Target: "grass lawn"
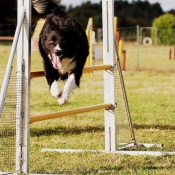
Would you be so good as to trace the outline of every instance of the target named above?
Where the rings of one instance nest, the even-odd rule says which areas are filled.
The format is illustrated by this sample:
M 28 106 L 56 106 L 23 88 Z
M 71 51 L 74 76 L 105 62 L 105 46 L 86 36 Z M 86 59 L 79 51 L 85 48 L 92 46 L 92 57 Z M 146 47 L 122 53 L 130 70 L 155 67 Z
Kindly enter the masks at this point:
M 150 156 L 132 156 L 108 153 L 91 153 L 87 152 L 81 153 L 41 153 L 41 148 L 61 148 L 84 149 L 89 149 L 104 150 L 104 123 L 103 110 L 102 110 L 77 115 L 69 116 L 57 119 L 30 124 L 30 172 L 44 174 L 92 174 L 109 174 L 126 175 L 130 174 L 135 175 L 175 175 L 175 155 L 167 155 L 158 157 Z M 175 151 L 175 93 L 174 89 L 175 85 L 175 61 L 163 60 L 157 50 L 157 56 L 146 65 L 148 67 L 153 66 L 146 71 L 137 71 L 134 69 L 130 69 L 123 72 L 130 108 L 137 143 L 162 143 L 164 148 L 133 148 L 133 150 L 146 150 L 169 151 Z M 31 79 L 31 88 L 30 111 L 31 115 L 35 115 L 80 107 L 94 104 L 103 103 L 103 72 L 94 72 L 93 75 L 84 75 L 81 81 L 81 87 L 75 90 L 74 94 L 71 94 L 70 100 L 64 106 L 58 106 L 56 99 L 51 97 L 45 78 Z M 10 46 L 0 45 L 1 56 L 0 61 L 1 68 L 0 81 L 1 85 L 9 53 Z M 39 53 L 33 51 L 32 56 L 31 70 L 42 70 L 42 63 Z M 135 61 L 135 56 L 131 56 L 128 64 Z M 161 65 L 164 65 L 161 72 Z M 157 65 L 160 67 L 154 67 L 153 65 Z

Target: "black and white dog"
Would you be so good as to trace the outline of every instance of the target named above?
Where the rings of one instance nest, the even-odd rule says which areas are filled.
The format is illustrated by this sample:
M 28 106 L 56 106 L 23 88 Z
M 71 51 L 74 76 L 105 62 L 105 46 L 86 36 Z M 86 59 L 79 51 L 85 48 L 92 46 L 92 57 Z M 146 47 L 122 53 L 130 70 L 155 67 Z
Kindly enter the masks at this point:
M 69 98 L 70 94 L 75 88 L 79 86 L 80 82 L 80 78 L 81 78 L 84 65 L 87 57 L 89 53 L 89 47 L 87 38 L 84 30 L 79 23 L 74 20 L 61 10 L 58 5 L 51 1 L 54 0 L 33 0 L 33 8 L 34 12 L 33 19 L 36 21 L 35 19 L 43 18 L 47 19 L 41 31 L 39 38 L 39 49 L 43 59 L 43 65 L 45 73 L 46 78 L 50 89 L 50 91 L 53 97 L 58 98 L 59 105 L 66 103 Z M 67 80 L 64 86 L 62 92 L 57 84 L 57 80 Z

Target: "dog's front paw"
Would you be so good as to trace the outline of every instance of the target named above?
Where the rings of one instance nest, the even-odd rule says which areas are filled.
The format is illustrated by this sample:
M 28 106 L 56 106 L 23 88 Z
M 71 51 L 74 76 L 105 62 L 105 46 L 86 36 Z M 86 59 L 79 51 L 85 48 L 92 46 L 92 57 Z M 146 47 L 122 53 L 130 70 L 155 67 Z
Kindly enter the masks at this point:
M 54 81 L 51 86 L 50 89 L 51 95 L 56 98 L 58 98 L 60 94 L 61 93 L 58 85 L 56 81 Z
M 61 105 L 65 104 L 67 102 L 69 98 L 69 94 L 67 93 L 63 93 L 58 99 L 58 104 Z

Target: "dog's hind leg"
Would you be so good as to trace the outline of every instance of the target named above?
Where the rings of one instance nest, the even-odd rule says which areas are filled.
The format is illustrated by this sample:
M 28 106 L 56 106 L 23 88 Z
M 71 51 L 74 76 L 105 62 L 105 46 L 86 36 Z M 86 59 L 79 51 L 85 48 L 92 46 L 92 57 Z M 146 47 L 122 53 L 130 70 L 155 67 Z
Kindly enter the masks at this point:
M 70 94 L 77 86 L 75 80 L 75 75 L 73 74 L 71 74 L 68 78 L 67 82 L 65 84 L 61 95 L 58 100 L 58 104 L 61 105 L 62 105 L 68 101 Z

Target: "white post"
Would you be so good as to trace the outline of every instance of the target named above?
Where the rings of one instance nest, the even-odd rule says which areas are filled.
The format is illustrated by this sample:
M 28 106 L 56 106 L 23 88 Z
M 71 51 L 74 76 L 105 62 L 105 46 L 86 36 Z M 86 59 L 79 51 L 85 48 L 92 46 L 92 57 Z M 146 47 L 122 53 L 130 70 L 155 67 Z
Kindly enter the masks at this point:
M 21 72 L 22 67 L 21 60 L 18 60 L 17 65 L 17 73 L 16 77 L 17 77 L 16 81 L 16 85 L 17 93 L 16 91 L 17 96 L 16 109 L 16 171 L 20 171 L 20 174 L 22 171 L 22 167 L 21 169 L 22 161 L 21 163 L 22 147 L 22 101 L 23 103 L 22 98 L 22 70 Z M 19 32 L 17 40 L 19 41 L 19 36 L 20 36 L 22 32 L 22 28 L 25 14 L 25 10 L 21 5 L 20 11 L 18 11 L 18 24 L 20 29 Z M 16 52 L 16 47 L 15 50 Z
M 115 59 L 114 54 L 115 56 L 114 37 L 114 23 L 113 25 L 114 19 L 114 0 L 103 0 L 102 2 L 102 6 L 103 32 L 103 63 L 106 64 L 110 64 L 114 66 L 115 66 Z M 116 110 L 114 107 L 113 109 L 107 110 L 104 111 L 105 123 L 105 150 L 108 151 L 116 151 Z M 115 95 L 116 97 L 115 90 L 115 69 L 110 69 L 112 70 L 105 71 L 104 74 L 104 103 L 110 103 L 114 105 L 115 108 L 116 102 Z
M 19 129 L 16 129 L 21 131 L 21 138 L 18 140 L 22 140 L 21 141 L 20 145 L 16 145 L 21 149 L 21 164 L 16 166 L 17 171 L 20 167 L 20 171 L 27 174 L 29 171 L 29 105 L 30 107 L 29 96 L 30 76 L 30 57 L 31 51 L 30 53 L 31 47 L 31 33 L 30 29 L 31 21 L 31 1 L 29 0 L 18 0 L 18 21 L 20 18 L 20 16 L 22 9 L 25 9 L 25 15 L 20 35 L 18 43 L 17 54 L 17 77 L 23 76 L 22 77 L 22 93 L 21 91 L 22 96 L 21 111 L 20 118 L 21 116 L 21 122 L 17 122 Z M 18 154 L 17 152 L 17 156 L 19 156 Z

